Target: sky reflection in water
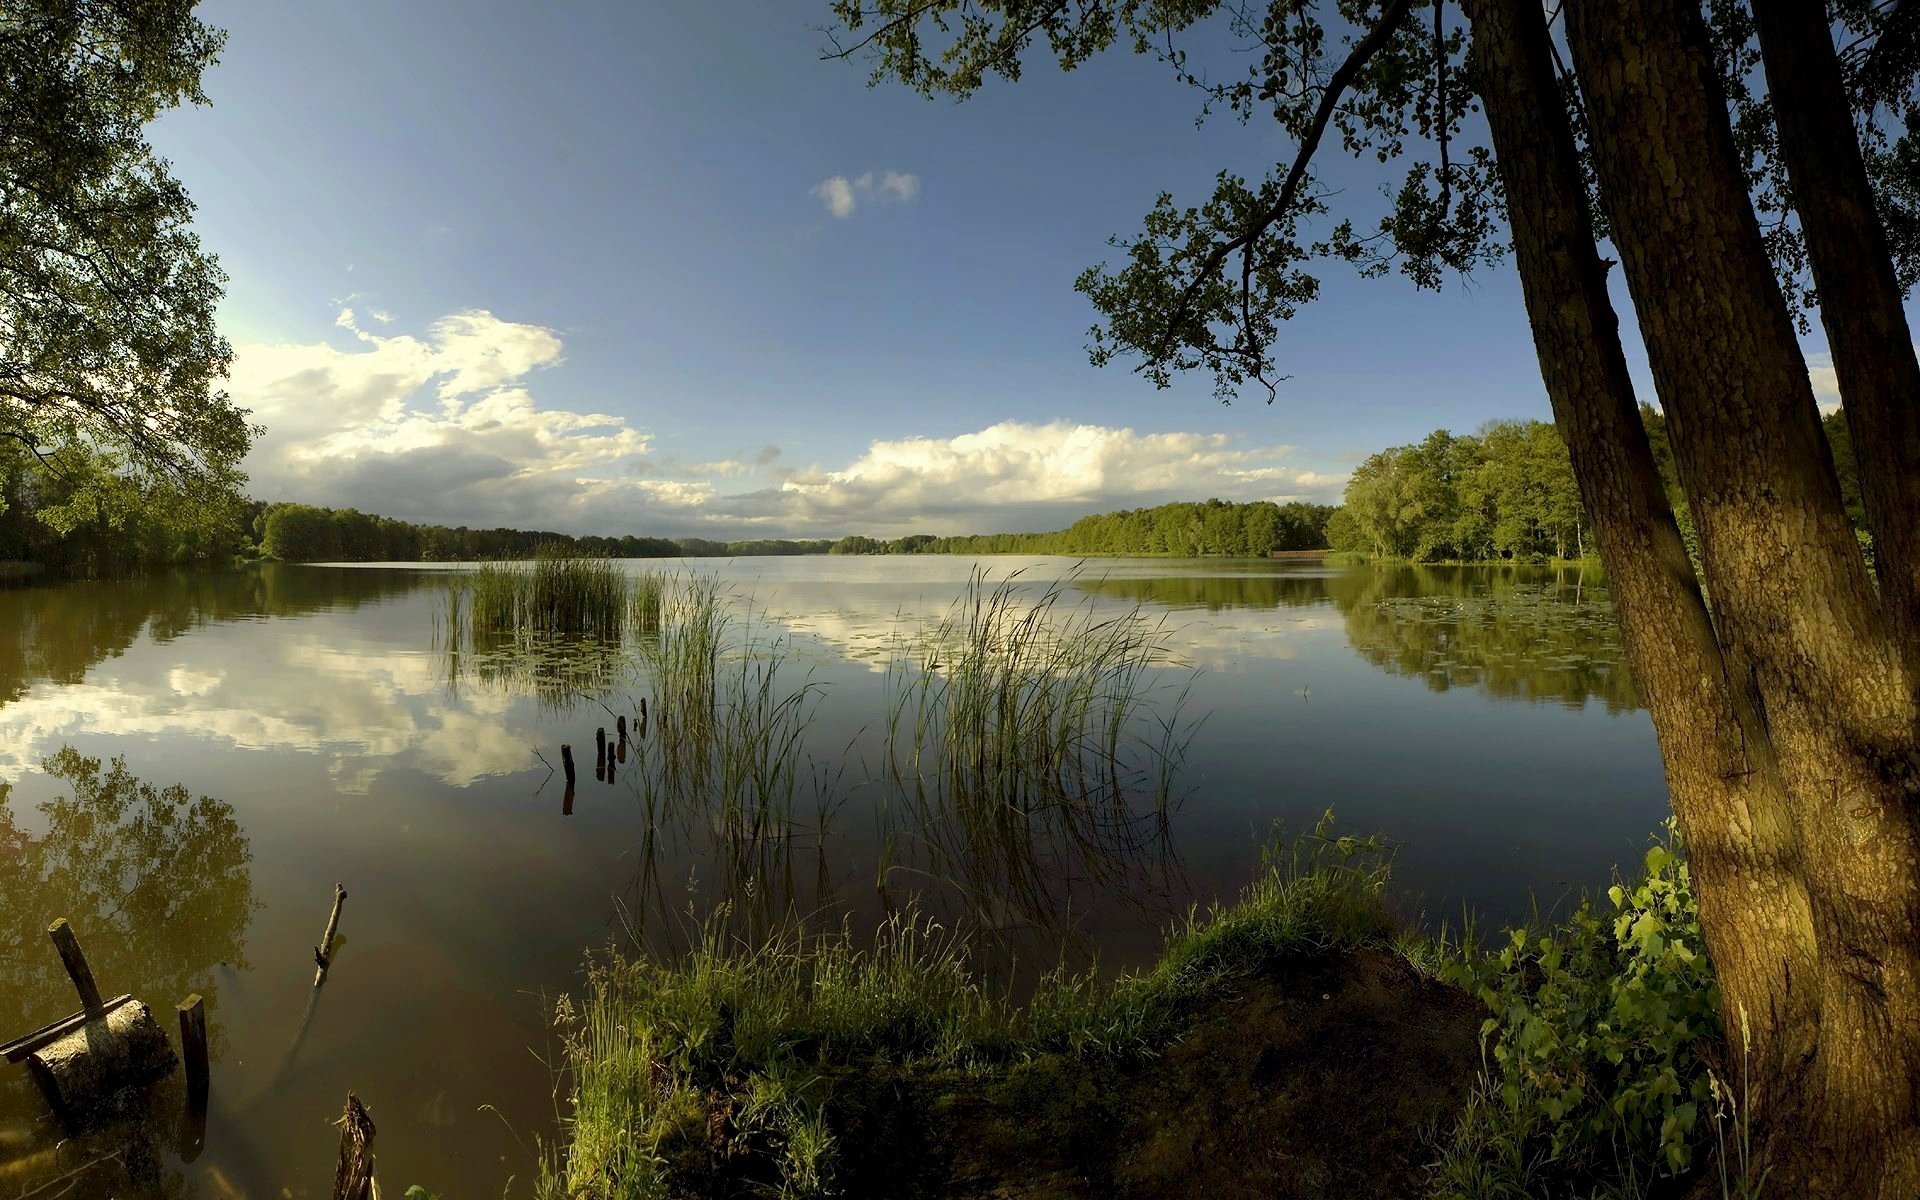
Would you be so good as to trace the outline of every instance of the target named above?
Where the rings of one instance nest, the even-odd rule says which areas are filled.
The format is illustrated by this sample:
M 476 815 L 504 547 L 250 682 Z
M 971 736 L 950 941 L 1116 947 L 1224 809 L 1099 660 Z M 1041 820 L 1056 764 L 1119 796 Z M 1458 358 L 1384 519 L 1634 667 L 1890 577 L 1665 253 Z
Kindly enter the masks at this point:
M 493 1194 L 534 1167 L 527 1148 L 553 1127 L 543 999 L 577 985 L 582 949 L 638 938 L 671 949 L 723 898 L 743 929 L 793 908 L 860 927 L 914 896 L 945 918 L 966 920 L 1028 967 L 1096 955 L 1111 968 L 1147 961 L 1170 914 L 1236 890 L 1276 820 L 1298 831 L 1330 804 L 1347 824 L 1405 840 L 1397 877 L 1409 915 L 1457 919 L 1463 903 L 1501 918 L 1560 903 L 1636 855 L 1666 809 L 1656 746 L 1620 659 L 1603 588 L 1576 572 L 1398 568 L 1346 570 L 1270 563 L 1093 562 L 1080 568 L 1062 602 L 1163 615 L 1180 685 L 1195 668 L 1179 807 L 1099 828 L 1050 816 L 982 822 L 908 806 L 882 780 L 886 668 L 904 636 L 945 612 L 966 583 L 968 560 L 770 559 L 721 566 L 762 632 L 787 638 L 781 685 L 816 691 L 792 810 L 751 835 L 693 804 L 647 816 L 645 758 L 658 744 L 636 740 L 608 783 L 593 778 L 593 734 L 648 690 L 623 656 L 589 654 L 560 682 L 497 654 L 450 658 L 443 625 L 445 573 L 313 567 L 0 592 L 0 900 L 0 1018 L 22 1027 L 62 1016 L 67 999 L 43 927 L 56 914 L 75 922 L 107 992 L 132 991 L 164 1014 L 189 989 L 208 996 L 215 1030 L 215 1103 L 204 1155 L 159 1171 L 170 1194 L 217 1194 L 211 1171 L 248 1196 L 324 1187 L 332 1154 L 329 1120 L 350 1086 L 367 1098 L 380 1125 L 383 1174 L 451 1194 Z M 350 889 L 337 968 L 307 1024 L 311 959 L 336 879 Z M 990 560 L 996 578 L 1021 567 L 1037 589 L 1072 566 L 1063 560 Z M 553 766 L 567 740 L 582 762 L 570 816 Z M 31 1121 L 32 1097 L 12 1087 L 0 1121 Z

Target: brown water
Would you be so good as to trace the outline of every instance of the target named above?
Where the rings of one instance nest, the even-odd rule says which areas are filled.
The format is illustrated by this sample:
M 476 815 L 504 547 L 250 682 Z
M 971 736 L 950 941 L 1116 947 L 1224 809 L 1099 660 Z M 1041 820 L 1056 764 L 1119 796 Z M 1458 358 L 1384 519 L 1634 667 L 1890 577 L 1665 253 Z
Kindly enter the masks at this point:
M 787 638 L 781 687 L 811 689 L 793 804 L 746 846 L 715 813 L 648 805 L 642 761 L 657 742 L 636 743 L 610 783 L 593 778 L 593 730 L 632 712 L 649 685 L 614 656 L 566 678 L 445 653 L 445 573 L 416 569 L 301 567 L 0 591 L 0 1040 L 77 1007 L 43 930 L 60 915 L 77 929 L 105 993 L 133 992 L 167 1024 L 186 992 L 207 997 L 213 1045 L 212 1103 L 201 1148 L 181 1150 L 178 1088 L 155 1093 L 146 1119 L 64 1147 L 20 1068 L 0 1068 L 0 1197 L 35 1188 L 106 1155 L 94 1170 L 42 1194 L 278 1197 L 328 1194 L 339 1108 L 351 1087 L 372 1109 L 385 1188 L 419 1183 L 448 1196 L 525 1194 L 565 1099 L 545 1021 L 556 995 L 577 986 L 585 952 L 611 944 L 671 951 L 724 900 L 744 927 L 792 909 L 857 929 L 911 900 L 981 932 L 983 964 L 1094 958 L 1115 970 L 1149 961 L 1170 913 L 1233 895 L 1277 821 L 1297 831 L 1332 804 L 1346 825 L 1404 839 L 1396 880 L 1407 915 L 1457 919 L 1464 905 L 1498 919 L 1564 903 L 1637 855 L 1666 810 L 1656 744 L 1618 655 L 1606 593 L 1592 574 L 1531 569 L 1331 569 L 1294 562 L 1093 561 L 1079 569 L 1065 603 L 1160 614 L 1177 664 L 1155 671 L 1155 711 L 1188 737 L 1174 800 L 1163 813 L 1150 797 L 1098 827 L 1038 814 L 989 828 L 906 798 L 881 766 L 890 659 L 899 635 L 948 608 L 976 563 L 935 557 L 755 559 L 717 565 L 762 632 Z M 315 993 L 312 960 L 338 880 L 349 890 L 329 982 Z M 1073 566 L 1066 560 L 988 559 L 987 570 L 1049 582 Z M 548 766 L 565 740 L 581 755 L 571 806 Z

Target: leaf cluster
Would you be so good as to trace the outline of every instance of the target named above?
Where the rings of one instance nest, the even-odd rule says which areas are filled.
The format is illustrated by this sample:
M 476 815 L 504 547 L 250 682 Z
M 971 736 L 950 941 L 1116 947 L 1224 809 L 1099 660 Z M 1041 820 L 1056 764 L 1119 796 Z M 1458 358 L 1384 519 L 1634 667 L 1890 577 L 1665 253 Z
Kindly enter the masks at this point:
M 41 454 L 78 444 L 121 453 L 130 470 L 232 489 L 254 430 L 220 389 L 232 352 L 215 327 L 215 311 L 226 280 L 191 228 L 193 203 L 145 139 L 144 124 L 182 102 L 205 103 L 200 74 L 215 61 L 225 36 L 193 17 L 191 0 L 22 0 L 0 12 L 0 332 L 0 432 Z
M 1605 908 L 1586 901 L 1562 927 L 1545 934 L 1515 928 L 1497 952 L 1454 959 L 1442 965 L 1442 976 L 1480 998 L 1491 1011 L 1481 1030 L 1489 1067 L 1473 1109 L 1461 1126 L 1441 1168 L 1457 1182 L 1500 1130 L 1513 1185 L 1526 1195 L 1565 1193 L 1567 1183 L 1653 1163 L 1673 1176 L 1689 1171 L 1712 1103 L 1707 1054 L 1722 1041 L 1719 992 L 1704 948 L 1688 867 L 1670 819 L 1670 840 L 1647 850 L 1640 878 L 1610 887 Z

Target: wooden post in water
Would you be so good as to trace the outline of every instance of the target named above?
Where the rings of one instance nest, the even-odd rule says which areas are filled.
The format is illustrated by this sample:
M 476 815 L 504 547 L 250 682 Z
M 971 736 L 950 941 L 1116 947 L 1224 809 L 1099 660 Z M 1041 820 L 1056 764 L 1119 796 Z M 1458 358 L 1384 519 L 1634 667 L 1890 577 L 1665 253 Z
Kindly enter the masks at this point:
M 572 816 L 576 792 L 573 781 L 570 778 L 565 787 L 563 795 L 563 816 Z
M 628 737 L 628 731 L 626 718 L 624 714 L 618 714 L 616 721 L 616 731 L 619 742 L 623 743 L 627 741 Z
M 606 774 L 606 738 L 604 726 L 596 729 L 596 754 L 595 777 L 596 781 L 604 781 Z
M 104 1013 L 103 1001 L 84 955 L 71 928 L 65 918 L 58 918 L 50 926 L 47 932 L 57 948 L 65 968 L 78 994 L 88 1021 L 96 1019 Z
M 210 1076 L 209 1055 L 204 1000 L 198 993 L 187 996 L 177 1007 L 183 1057 L 190 1104 L 204 1111 L 207 1098 Z
M 576 774 L 572 751 L 570 744 L 562 744 L 561 752 L 564 774 L 568 792 L 571 793 L 576 779 Z
M 322 944 L 315 948 L 314 952 L 317 968 L 313 986 L 317 989 L 325 982 L 342 907 L 347 894 L 343 886 L 337 883 L 334 901 Z

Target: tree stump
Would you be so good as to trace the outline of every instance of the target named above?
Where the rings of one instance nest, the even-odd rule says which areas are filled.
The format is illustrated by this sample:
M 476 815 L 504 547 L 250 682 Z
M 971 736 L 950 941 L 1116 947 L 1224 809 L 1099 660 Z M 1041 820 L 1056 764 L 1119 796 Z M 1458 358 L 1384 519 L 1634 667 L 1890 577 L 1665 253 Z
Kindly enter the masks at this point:
M 126 1090 L 147 1084 L 173 1070 L 177 1060 L 166 1036 L 145 1004 L 127 1002 L 32 1053 L 27 1060 L 30 1070 L 48 1100 L 63 1119 L 74 1125 L 84 1124 L 92 1115 L 105 1111 Z
M 332 1200 L 370 1200 L 377 1193 L 374 1180 L 375 1165 L 372 1144 L 376 1129 L 365 1108 L 354 1093 L 349 1091 L 343 1116 L 338 1121 L 341 1131 Z

